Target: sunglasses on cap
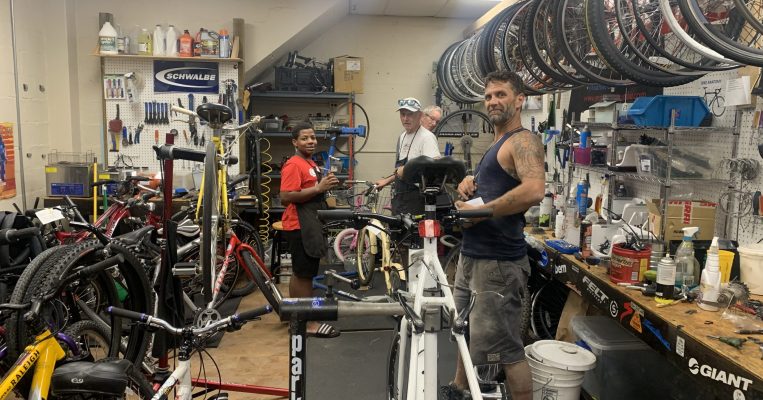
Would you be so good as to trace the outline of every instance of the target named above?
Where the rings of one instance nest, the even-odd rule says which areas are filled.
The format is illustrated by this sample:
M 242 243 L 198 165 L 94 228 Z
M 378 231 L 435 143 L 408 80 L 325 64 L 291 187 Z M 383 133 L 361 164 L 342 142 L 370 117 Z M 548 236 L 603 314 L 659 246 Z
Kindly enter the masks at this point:
M 417 100 L 413 99 L 402 99 L 398 100 L 398 105 L 399 107 L 410 106 L 420 108 L 421 106 L 419 102 Z

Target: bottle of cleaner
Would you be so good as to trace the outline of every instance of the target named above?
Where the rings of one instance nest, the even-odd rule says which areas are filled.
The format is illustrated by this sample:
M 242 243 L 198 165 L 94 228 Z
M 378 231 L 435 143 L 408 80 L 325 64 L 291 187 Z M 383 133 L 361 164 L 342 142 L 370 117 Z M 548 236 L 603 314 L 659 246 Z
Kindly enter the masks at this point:
M 564 235 L 564 224 L 565 226 L 564 216 L 563 212 L 561 210 L 557 212 L 557 213 L 555 221 L 555 230 L 554 234 L 556 239 L 562 239 Z
M 142 28 L 138 40 L 138 55 L 153 55 L 153 44 L 151 35 L 146 28 Z
M 581 149 L 585 149 L 589 147 L 589 143 L 591 134 L 590 128 L 586 125 L 583 129 L 580 134 L 580 141 L 579 148 Z
M 118 54 L 126 54 L 125 47 L 125 38 L 122 32 L 121 26 L 115 23 L 114 27 L 117 33 L 117 48 Z
M 153 36 L 153 56 L 165 56 L 165 46 L 164 33 L 162 29 L 161 25 L 157 24 L 154 31 Z
M 230 37 L 226 29 L 221 29 L 219 33 L 219 58 L 231 58 L 231 44 Z
M 200 28 L 200 29 L 197 33 L 194 39 L 193 52 L 193 56 L 196 57 L 200 57 L 202 53 L 202 45 L 203 47 L 202 38 L 203 32 L 205 32 L 205 28 Z
M 707 258 L 704 270 L 702 271 L 700 283 L 700 293 L 697 304 L 702 309 L 708 311 L 718 311 L 719 309 L 717 302 L 720 292 L 721 279 L 720 275 L 719 260 L 718 237 L 714 237 L 711 245 L 707 253 Z
M 675 256 L 676 265 L 675 286 L 682 288 L 685 284 L 689 289 L 699 284 L 700 272 L 699 263 L 695 257 L 693 243 L 693 238 L 700 229 L 696 227 L 686 227 L 681 229 L 683 230 L 683 240 L 676 251 Z
M 588 176 L 581 179 L 577 186 L 576 191 L 577 212 L 580 219 L 585 218 L 587 212 L 588 206 L 588 191 L 589 187 Z
M 165 37 L 165 55 L 169 57 L 176 57 L 178 52 L 178 40 L 177 33 L 173 25 L 169 25 Z
M 667 303 L 673 300 L 674 296 L 674 289 L 676 270 L 676 262 L 669 256 L 665 256 L 659 261 L 657 271 L 656 283 L 655 300 L 659 303 Z
M 184 34 L 180 37 L 179 42 L 179 46 L 178 53 L 179 57 L 193 57 L 193 39 L 190 34 L 188 30 L 184 30 Z
M 114 55 L 118 54 L 117 41 L 117 33 L 116 29 L 112 26 L 110 22 L 106 21 L 103 26 L 99 32 L 99 50 L 100 54 Z

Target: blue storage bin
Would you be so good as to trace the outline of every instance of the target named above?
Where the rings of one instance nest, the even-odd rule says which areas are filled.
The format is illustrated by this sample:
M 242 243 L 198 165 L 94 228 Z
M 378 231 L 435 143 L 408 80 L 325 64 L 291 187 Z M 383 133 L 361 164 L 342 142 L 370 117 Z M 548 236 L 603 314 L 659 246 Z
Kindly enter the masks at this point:
M 675 96 L 659 95 L 651 97 L 641 97 L 635 100 L 628 112 L 628 116 L 632 118 L 636 125 L 647 126 L 667 127 L 670 126 L 671 110 L 677 110 L 675 125 L 683 127 L 698 127 L 705 118 L 711 113 L 701 96 Z

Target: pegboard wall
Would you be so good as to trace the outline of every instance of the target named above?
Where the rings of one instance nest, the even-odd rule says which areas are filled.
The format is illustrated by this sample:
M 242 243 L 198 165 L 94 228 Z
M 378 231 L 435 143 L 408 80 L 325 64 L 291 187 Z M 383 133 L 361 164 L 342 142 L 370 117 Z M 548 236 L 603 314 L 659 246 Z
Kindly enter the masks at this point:
M 203 151 L 203 145 L 195 146 L 191 140 L 186 115 L 174 115 L 168 110 L 169 124 L 154 124 L 146 123 L 145 103 L 155 102 L 177 105 L 178 98 L 182 100 L 183 107 L 188 108 L 189 92 L 154 93 L 153 59 L 121 57 L 119 58 L 102 58 L 104 75 L 123 75 L 133 71 L 137 79 L 135 86 L 138 92 L 134 103 L 124 99 L 105 99 L 106 122 L 116 118 L 117 104 L 119 105 L 120 119 L 133 137 L 133 144 L 124 146 L 120 137 L 117 144 L 118 151 L 109 151 L 113 149 L 112 136 L 107 133 L 105 153 L 110 167 L 118 163 L 120 167 L 125 165 L 155 171 L 159 171 L 159 164 L 152 146 L 165 143 L 165 137 L 174 127 L 179 133 L 175 140 L 175 145 Z M 239 72 L 237 61 L 212 61 L 202 58 L 193 58 L 188 61 L 214 62 L 218 64 L 220 91 L 225 92 L 224 81 L 231 79 L 238 85 Z M 175 161 L 174 166 L 175 174 L 186 174 L 204 169 L 202 163 L 186 161 Z M 220 95 L 212 93 L 193 93 L 196 108 L 203 103 L 203 96 L 207 97 L 209 102 L 217 103 Z M 197 123 L 198 136 L 204 135 L 207 142 L 211 140 L 212 131 L 208 126 Z M 139 143 L 135 143 L 135 129 L 140 123 L 144 124 Z M 229 166 L 229 173 L 234 175 L 239 173 L 239 164 Z M 239 141 L 234 142 L 231 154 L 239 156 Z M 188 135 L 188 141 L 184 134 L 184 130 Z M 158 131 L 158 140 L 155 138 Z
M 704 97 L 715 114 L 712 126 L 719 130 L 685 131 L 672 134 L 674 148 L 689 151 L 707 160 L 713 167 L 712 180 L 687 182 L 683 181 L 673 182 L 669 191 L 669 198 L 695 198 L 720 203 L 716 215 L 716 233 L 737 240 L 742 244 L 756 243 L 763 238 L 763 218 L 751 215 L 749 201 L 752 194 L 762 189 L 763 179 L 760 173 L 752 180 L 742 178 L 727 167 L 724 163 L 731 159 L 747 158 L 763 163 L 757 147 L 762 130 L 756 128 L 763 116 L 755 117 L 763 113 L 763 101 L 758 101 L 757 108 L 717 107 L 715 89 L 720 88 L 719 96 L 723 97 L 727 80 L 739 77 L 737 70 L 710 73 L 690 84 L 664 89 L 664 95 L 683 95 Z M 661 187 L 660 183 L 618 177 L 626 186 L 631 196 L 647 200 L 661 198 Z M 632 132 L 620 131 L 619 135 L 631 143 L 637 142 L 640 135 L 644 134 L 664 141 L 667 134 L 663 131 L 640 131 Z M 599 184 L 599 176 L 591 172 L 591 186 L 589 196 L 594 197 L 603 191 L 606 198 L 607 183 Z M 569 106 L 570 92 L 564 92 L 561 96 L 561 105 L 557 113 L 557 126 L 561 126 L 561 111 Z M 571 185 L 574 191 L 575 184 L 587 171 L 577 168 L 573 175 Z M 593 131 L 593 136 L 607 136 L 608 130 Z M 549 148 L 548 160 L 554 160 L 553 149 Z M 565 185 L 568 178 L 566 171 L 561 176 Z M 735 155 L 734 150 L 735 134 L 738 135 Z M 748 194 L 750 198 L 743 198 L 741 193 Z M 727 227 L 726 216 L 730 215 Z M 622 141 L 618 148 L 623 149 Z

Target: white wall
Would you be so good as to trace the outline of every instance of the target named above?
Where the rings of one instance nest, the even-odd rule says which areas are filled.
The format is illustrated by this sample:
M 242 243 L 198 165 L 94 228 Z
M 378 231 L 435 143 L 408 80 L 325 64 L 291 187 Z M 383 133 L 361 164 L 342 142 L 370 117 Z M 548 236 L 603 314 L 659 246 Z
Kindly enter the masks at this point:
M 424 105 L 434 103 L 434 81 L 433 66 L 447 46 L 460 39 L 463 31 L 472 21 L 458 19 L 363 16 L 349 15 L 339 24 L 316 39 L 304 49 L 300 49 L 300 53 L 321 59 L 344 55 L 364 57 L 364 93 L 356 95 L 356 101 L 364 107 L 369 115 L 371 135 L 365 148 L 358 156 L 357 178 L 362 179 L 375 179 L 391 173 L 394 164 L 395 140 L 403 130 L 396 110 L 397 100 L 406 97 L 417 97 Z

